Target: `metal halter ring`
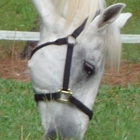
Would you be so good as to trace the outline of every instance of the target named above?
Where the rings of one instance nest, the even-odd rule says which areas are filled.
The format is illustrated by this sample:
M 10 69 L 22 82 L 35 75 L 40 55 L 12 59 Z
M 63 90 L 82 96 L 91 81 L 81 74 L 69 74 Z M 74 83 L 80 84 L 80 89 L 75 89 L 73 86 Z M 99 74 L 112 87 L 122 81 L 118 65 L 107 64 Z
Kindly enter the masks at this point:
M 69 35 L 67 36 L 68 40 L 68 43 L 72 44 L 76 44 L 77 42 L 76 43 L 76 38 L 72 37 L 74 36 Z
M 69 89 L 70 90 L 65 90 L 61 89 L 60 91 L 59 89 L 60 97 L 60 98 L 56 100 L 63 103 L 68 103 L 69 102 L 69 98 L 72 94 L 71 90 Z M 63 99 L 62 97 L 63 95 Z

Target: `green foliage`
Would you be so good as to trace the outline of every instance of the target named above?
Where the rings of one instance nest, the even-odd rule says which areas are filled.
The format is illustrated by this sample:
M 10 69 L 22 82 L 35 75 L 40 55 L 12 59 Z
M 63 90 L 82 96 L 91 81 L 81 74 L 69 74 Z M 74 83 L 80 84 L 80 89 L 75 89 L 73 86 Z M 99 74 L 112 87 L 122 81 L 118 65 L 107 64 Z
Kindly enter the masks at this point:
M 32 1 L 26 0 L 22 1 L 8 0 L 1 0 L 0 7 L 0 30 L 17 30 L 22 31 L 26 30 L 27 31 L 34 27 L 34 22 L 36 21 L 37 15 L 37 14 L 31 2 Z
M 125 60 L 131 61 L 131 62 L 135 63 L 140 62 L 140 44 L 124 44 L 123 47 L 123 55 L 122 59 Z
M 29 31 L 33 28 L 39 26 L 34 24 L 37 19 L 37 13 L 34 8 L 33 5 L 30 0 L 21 0 L 17 1 L 13 0 L 0 0 L 0 30 L 4 30 L 21 31 Z M 22 51 L 25 44 L 25 42 L 15 41 L 2 41 L 1 39 L 0 44 L 0 59 L 3 58 L 7 57 L 11 57 L 13 49 L 13 47 L 17 49 L 16 50 L 18 53 Z
M 90 123 L 90 124 L 86 137 L 88 137 L 86 140 L 89 138 L 97 140 L 130 140 L 135 139 L 135 140 L 139 139 L 140 135 L 140 118 L 139 116 L 140 112 L 139 108 L 140 104 L 140 88 L 136 86 L 130 86 L 126 87 L 116 87 L 102 86 L 99 91 L 94 107 L 94 117 Z
M 36 105 L 33 99 L 33 95 L 31 85 L 30 83 L 26 83 L 16 82 L 5 80 L 0 80 L 0 90 L 1 88 L 0 97 L 0 123 L 1 121 L 0 130 L 0 139 L 7 140 L 11 139 L 12 140 L 35 140 L 39 140 L 43 135 L 39 116 L 38 115 L 38 111 L 36 107 Z

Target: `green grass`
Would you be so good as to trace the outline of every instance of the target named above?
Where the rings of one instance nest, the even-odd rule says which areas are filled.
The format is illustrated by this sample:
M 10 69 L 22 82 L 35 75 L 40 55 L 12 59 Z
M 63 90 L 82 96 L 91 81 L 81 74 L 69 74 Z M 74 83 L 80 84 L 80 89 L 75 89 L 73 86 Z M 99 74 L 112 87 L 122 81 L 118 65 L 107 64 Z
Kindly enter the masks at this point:
M 100 89 L 94 108 L 95 115 L 89 127 L 87 135 L 89 132 L 89 138 L 92 138 L 96 140 L 138 140 L 140 136 L 140 119 L 139 115 L 140 113 L 139 107 L 140 103 L 140 88 L 133 86 L 128 85 L 130 86 L 126 87 L 116 87 L 102 86 Z
M 30 83 L 12 82 L 14 81 L 4 80 L 0 80 L 0 90 L 1 88 L 0 97 L 0 139 L 3 140 L 39 140 L 43 136 L 43 132 L 41 126 L 40 119 L 38 115 L 38 111 L 36 107 L 36 105 L 33 99 L 33 95 Z
M 14 30 L 21 31 L 29 31 L 36 26 L 38 26 L 33 23 L 35 22 L 37 18 L 37 14 L 33 5 L 30 0 L 21 0 L 17 1 L 13 0 L 0 0 L 0 30 L 11 30 L 16 31 Z M 18 52 L 19 53 L 23 49 L 25 42 L 15 41 L 4 41 L 0 40 L 0 59 L 6 57 L 11 57 L 12 51 L 13 46 Z
M 32 4 L 31 1 L 27 0 L 22 1 L 8 0 L 1 0 L 0 5 L 0 30 L 18 30 L 20 31 L 29 30 L 34 27 L 34 24 L 33 24 L 37 17 L 37 13 L 36 13 L 35 9 Z
M 140 88 L 136 86 L 121 87 L 119 86 L 113 87 L 102 85 L 100 89 L 93 109 L 94 111 L 94 117 L 91 121 L 87 132 L 85 136 L 84 140 L 94 140 L 92 139 L 99 140 L 138 140 L 140 136 L 140 108 L 139 110 L 140 104 Z M 33 99 L 33 92 L 30 83 L 25 83 L 6 80 L 0 80 L 0 90 L 1 88 L 0 97 L 0 119 L 1 123 L 0 128 L 0 139 L 5 140 L 38 140 L 42 139 L 43 133 L 43 129 L 42 129 L 38 111 L 35 103 Z

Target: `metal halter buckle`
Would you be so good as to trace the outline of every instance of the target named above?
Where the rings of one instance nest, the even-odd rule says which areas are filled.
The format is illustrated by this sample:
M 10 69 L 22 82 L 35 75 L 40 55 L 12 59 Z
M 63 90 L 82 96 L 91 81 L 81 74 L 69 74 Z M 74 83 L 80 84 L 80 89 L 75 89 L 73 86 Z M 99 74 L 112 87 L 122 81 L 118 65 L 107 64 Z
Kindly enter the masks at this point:
M 69 102 L 69 98 L 72 94 L 71 90 L 70 89 L 66 90 L 61 89 L 60 91 L 59 89 L 60 97 L 57 101 L 64 103 L 68 103 Z M 63 97 L 62 98 L 62 96 L 63 96 Z

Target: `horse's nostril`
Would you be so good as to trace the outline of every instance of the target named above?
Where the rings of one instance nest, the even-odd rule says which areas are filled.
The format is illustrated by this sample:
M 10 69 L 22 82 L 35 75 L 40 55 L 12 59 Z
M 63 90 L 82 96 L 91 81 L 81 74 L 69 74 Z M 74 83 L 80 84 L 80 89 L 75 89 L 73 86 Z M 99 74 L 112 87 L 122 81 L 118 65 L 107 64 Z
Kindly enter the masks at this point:
M 57 136 L 56 130 L 50 130 L 50 132 L 49 130 L 45 136 L 46 140 L 56 140 Z

